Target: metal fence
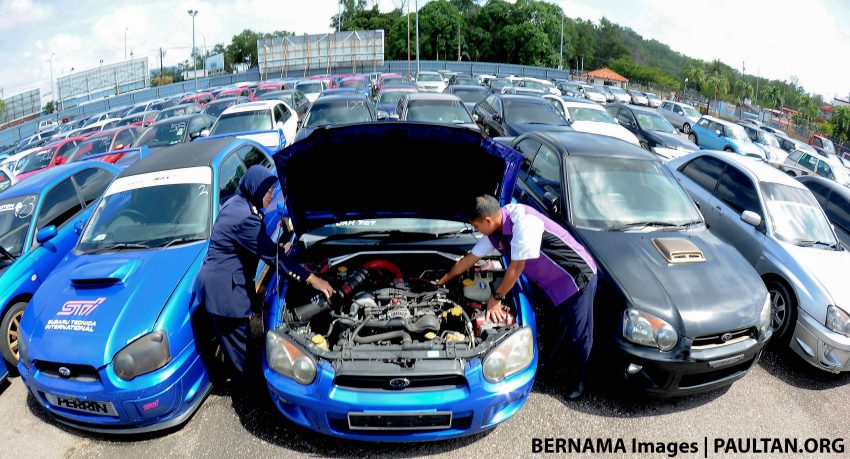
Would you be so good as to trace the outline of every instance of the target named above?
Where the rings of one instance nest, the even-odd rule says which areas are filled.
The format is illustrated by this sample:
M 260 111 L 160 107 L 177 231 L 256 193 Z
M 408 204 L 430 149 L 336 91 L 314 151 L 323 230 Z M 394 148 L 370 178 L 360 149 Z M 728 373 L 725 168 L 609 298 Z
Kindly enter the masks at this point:
M 119 94 L 143 88 L 149 85 L 148 57 L 143 57 L 101 66 L 62 76 L 57 79 L 57 90 L 60 106 L 73 106 L 87 100 L 91 100 L 109 95 Z
M 3 104 L 4 108 L 0 115 L 0 126 L 20 120 L 33 115 L 37 114 L 42 110 L 40 105 L 41 97 L 39 89 L 34 89 L 3 99 Z
M 258 60 L 261 74 L 302 71 L 308 74 L 313 71 L 329 73 L 331 69 L 350 68 L 355 72 L 371 71 L 384 65 L 384 30 L 360 30 L 343 32 L 309 35 L 277 37 L 258 40 Z

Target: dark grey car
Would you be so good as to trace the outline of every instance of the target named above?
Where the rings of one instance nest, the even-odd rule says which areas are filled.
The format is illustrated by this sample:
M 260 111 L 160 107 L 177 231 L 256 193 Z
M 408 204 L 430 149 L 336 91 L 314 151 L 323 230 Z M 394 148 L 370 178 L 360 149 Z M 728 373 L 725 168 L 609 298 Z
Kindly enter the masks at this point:
M 584 133 L 532 132 L 516 138 L 511 145 L 525 156 L 515 192 L 517 200 L 532 206 L 564 225 L 586 246 L 599 266 L 600 281 L 594 309 L 595 330 L 600 331 L 594 346 L 604 354 L 606 366 L 635 386 L 651 392 L 672 395 L 699 392 L 727 385 L 744 376 L 760 355 L 761 349 L 771 335 L 768 293 L 758 274 L 735 249 L 709 232 L 697 207 L 670 173 L 650 152 L 613 138 Z
M 812 193 L 825 212 L 827 217 L 834 227 L 836 235 L 841 243 L 846 249 L 850 249 L 850 189 L 826 178 L 810 175 L 796 177 L 796 179 L 809 189 Z

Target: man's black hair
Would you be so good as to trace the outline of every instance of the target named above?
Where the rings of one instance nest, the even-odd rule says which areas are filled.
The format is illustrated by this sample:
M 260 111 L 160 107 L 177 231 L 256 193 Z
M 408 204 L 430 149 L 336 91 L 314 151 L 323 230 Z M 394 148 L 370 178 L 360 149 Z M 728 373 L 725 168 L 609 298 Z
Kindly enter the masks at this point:
M 474 205 L 471 206 L 467 213 L 467 218 L 471 221 L 473 221 L 483 217 L 492 216 L 500 212 L 501 208 L 498 200 L 492 196 L 486 194 L 484 195 L 480 195 L 475 198 Z

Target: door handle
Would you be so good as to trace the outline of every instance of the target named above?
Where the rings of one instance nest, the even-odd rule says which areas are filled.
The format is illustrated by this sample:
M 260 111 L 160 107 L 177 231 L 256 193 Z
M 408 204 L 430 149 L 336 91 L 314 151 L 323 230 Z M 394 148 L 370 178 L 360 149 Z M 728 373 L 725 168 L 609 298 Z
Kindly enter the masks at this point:
M 721 208 L 720 206 L 716 206 L 713 208 L 716 213 L 721 213 Z

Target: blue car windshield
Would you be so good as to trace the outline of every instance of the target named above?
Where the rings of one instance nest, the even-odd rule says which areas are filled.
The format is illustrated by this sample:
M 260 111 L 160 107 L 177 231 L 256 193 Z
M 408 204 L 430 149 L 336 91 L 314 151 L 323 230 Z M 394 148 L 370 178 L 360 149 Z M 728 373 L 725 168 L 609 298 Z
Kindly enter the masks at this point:
M 799 244 L 805 241 L 814 241 L 821 242 L 831 245 L 837 242 L 830 223 L 825 216 L 821 207 L 810 192 L 806 189 L 774 183 L 764 182 L 760 185 L 765 198 L 766 210 L 772 223 L 774 236 L 781 240 L 793 244 Z
M 211 186 L 206 178 L 210 176 L 209 168 L 194 168 L 175 171 L 165 171 L 142 178 L 130 176 L 116 180 L 110 187 L 96 209 L 77 247 L 79 253 L 101 252 L 131 248 L 144 249 L 208 239 L 211 225 Z M 182 176 L 178 180 L 168 177 L 169 173 Z M 205 173 L 198 173 L 197 169 L 207 169 Z M 167 184 L 156 185 L 155 180 Z
M 25 242 L 37 201 L 37 195 L 25 195 L 21 196 L 0 200 L 0 246 L 17 258 L 23 251 Z M 0 261 L 6 258 L 0 250 Z
M 579 227 L 593 229 L 604 229 L 614 226 L 628 225 L 643 222 L 660 222 L 675 226 L 701 222 L 701 218 L 693 203 L 678 183 L 658 161 L 582 156 L 574 156 L 566 160 L 572 223 Z

